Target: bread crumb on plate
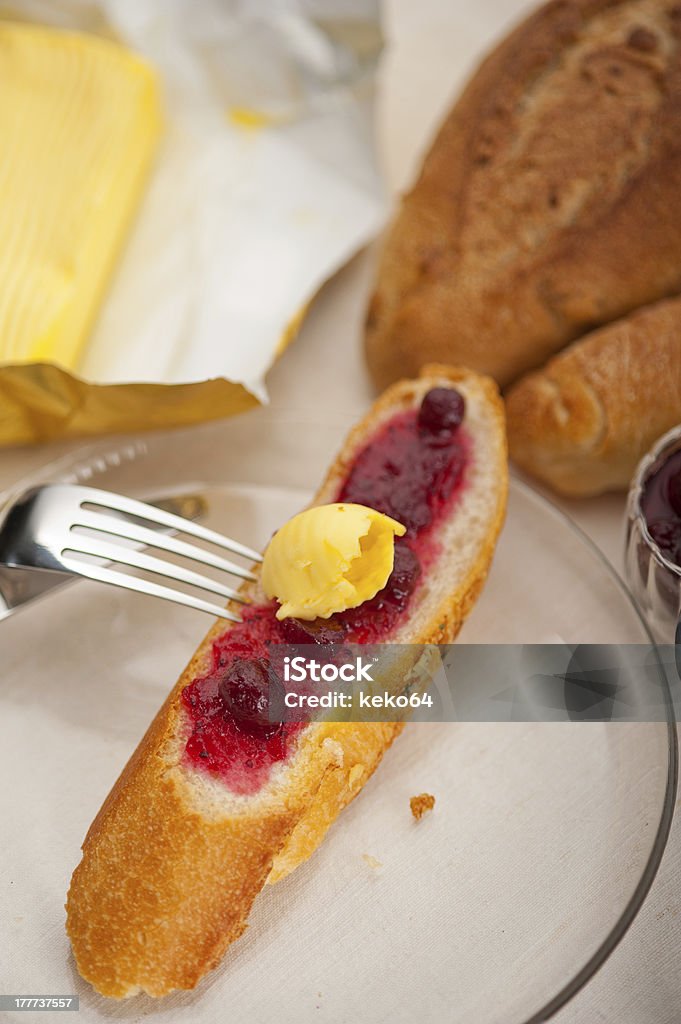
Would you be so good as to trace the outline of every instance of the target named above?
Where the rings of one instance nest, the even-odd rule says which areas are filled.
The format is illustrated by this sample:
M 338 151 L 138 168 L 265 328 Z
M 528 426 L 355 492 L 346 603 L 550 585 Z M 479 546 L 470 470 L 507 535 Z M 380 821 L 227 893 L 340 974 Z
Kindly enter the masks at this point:
M 384 865 L 380 861 L 368 853 L 364 853 L 362 856 L 364 860 L 370 868 L 375 869 L 379 869 Z
M 424 814 L 432 810 L 435 804 L 435 797 L 427 793 L 423 793 L 410 798 L 410 804 L 411 812 L 415 820 L 420 820 Z

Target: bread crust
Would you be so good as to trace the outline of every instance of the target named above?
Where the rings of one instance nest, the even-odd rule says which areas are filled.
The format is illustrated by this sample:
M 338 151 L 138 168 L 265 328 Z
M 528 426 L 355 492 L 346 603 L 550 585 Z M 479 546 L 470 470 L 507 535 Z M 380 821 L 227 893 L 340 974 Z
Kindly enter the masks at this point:
M 419 180 L 405 199 L 387 237 L 367 318 L 365 354 L 378 388 L 432 360 L 469 366 L 492 376 L 504 387 L 587 331 L 681 290 L 681 18 L 679 0 L 552 0 L 523 22 L 484 61 L 443 124 L 425 160 Z
M 543 370 L 523 377 L 507 394 L 508 435 L 512 459 L 523 469 L 567 496 L 583 496 L 627 488 L 637 464 L 658 437 L 681 421 L 681 297 L 652 305 L 579 340 L 551 360 Z
M 283 877 L 314 850 L 341 809 L 359 792 L 402 727 L 400 723 L 323 723 L 304 729 L 295 753 L 254 798 L 232 798 L 228 812 L 209 803 L 211 787 L 220 786 L 178 765 L 185 740 L 180 695 L 184 687 L 208 668 L 212 641 L 225 631 L 225 623 L 217 623 L 205 638 L 118 779 L 84 840 L 82 861 L 74 872 L 67 900 L 67 927 L 79 972 L 103 995 L 121 998 L 142 991 L 158 997 L 178 988 L 193 988 L 205 972 L 218 963 L 229 944 L 242 934 L 253 901 L 271 873 L 271 881 Z M 466 371 L 429 366 L 419 381 L 399 383 L 389 390 L 350 435 L 312 504 L 329 501 L 359 448 L 384 420 L 400 408 L 413 405 L 424 391 L 438 383 L 459 382 L 482 395 L 497 443 L 486 456 L 493 460 L 498 486 L 490 501 L 488 532 L 454 592 L 442 601 L 426 626 L 407 639 L 414 644 L 441 642 L 454 637 L 484 582 L 504 516 L 507 478 L 503 405 L 492 382 Z

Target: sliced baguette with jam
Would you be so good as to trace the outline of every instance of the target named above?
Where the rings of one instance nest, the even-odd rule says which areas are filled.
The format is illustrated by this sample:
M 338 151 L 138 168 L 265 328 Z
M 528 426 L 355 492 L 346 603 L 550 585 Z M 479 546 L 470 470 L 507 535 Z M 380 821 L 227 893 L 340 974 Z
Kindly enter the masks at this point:
M 187 687 L 212 670 L 214 644 L 228 634 L 223 621 L 209 632 L 112 789 L 84 840 L 82 861 L 74 873 L 67 901 L 67 927 L 79 972 L 103 995 L 121 998 L 145 992 L 155 997 L 194 986 L 244 931 L 252 903 L 265 883 L 285 876 L 314 851 L 341 810 L 357 795 L 402 727 L 400 723 L 313 723 L 301 728 L 288 755 L 272 767 L 264 783 L 253 792 L 236 792 L 219 777 L 187 761 L 186 748 L 191 725 L 181 698 Z M 503 407 L 493 381 L 468 371 L 430 365 L 417 380 L 399 382 L 388 390 L 349 436 L 312 504 L 336 501 L 360 454 L 393 422 L 418 409 L 425 395 L 434 388 L 455 388 L 465 399 L 466 463 L 460 488 L 430 528 L 428 561 L 405 608 L 382 640 L 418 644 L 449 642 L 455 637 L 484 584 L 506 508 L 507 462 Z M 257 583 L 248 592 L 256 607 L 267 600 Z

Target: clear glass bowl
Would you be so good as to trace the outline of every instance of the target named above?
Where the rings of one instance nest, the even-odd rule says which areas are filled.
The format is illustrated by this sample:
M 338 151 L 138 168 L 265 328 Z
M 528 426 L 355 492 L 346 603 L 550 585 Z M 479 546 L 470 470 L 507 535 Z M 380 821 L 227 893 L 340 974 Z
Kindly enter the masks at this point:
M 633 594 L 644 614 L 655 638 L 659 643 L 673 644 L 681 607 L 681 567 L 667 559 L 651 536 L 641 506 L 641 501 L 648 479 L 676 452 L 681 448 L 681 426 L 677 426 L 661 437 L 654 447 L 643 459 L 638 466 L 628 494 L 625 557 L 626 575 Z
M 346 1020 L 472 1024 L 534 1024 L 546 1020 L 581 988 L 614 949 L 644 900 L 666 846 L 676 786 L 676 738 L 671 723 L 424 723 L 407 728 L 358 798 L 342 815 L 317 853 L 286 881 L 265 889 L 254 906 L 247 933 L 196 990 L 155 1003 L 142 997 L 118 1007 L 96 996 L 75 972 L 63 928 L 63 901 L 80 842 L 108 790 L 210 622 L 201 614 L 114 589 L 78 581 L 0 623 L 4 671 L 0 686 L 0 771 L 13 783 L 2 789 L 3 868 L 14 881 L 3 904 L 4 933 L 0 938 L 3 991 L 78 992 L 87 1022 L 158 1017 L 166 1024 L 211 1024 L 228 1010 L 231 1019 L 283 1024 Z M 100 445 L 39 475 L 39 479 L 71 478 L 145 497 L 198 491 L 207 499 L 207 523 L 257 547 L 307 500 L 351 422 L 327 423 L 261 410 L 230 422 L 141 440 L 119 451 Z M 564 516 L 528 487 L 513 481 L 506 523 L 489 580 L 460 637 L 470 643 L 649 642 L 650 635 L 625 587 L 602 556 Z M 416 825 L 408 800 L 422 791 L 436 795 L 436 810 Z

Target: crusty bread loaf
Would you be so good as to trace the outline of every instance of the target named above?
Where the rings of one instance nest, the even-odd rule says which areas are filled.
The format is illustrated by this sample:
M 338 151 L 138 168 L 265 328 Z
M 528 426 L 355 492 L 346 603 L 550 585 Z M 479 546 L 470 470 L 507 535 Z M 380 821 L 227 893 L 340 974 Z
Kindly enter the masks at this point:
M 492 375 L 503 387 L 589 330 L 681 290 L 681 5 L 678 0 L 553 0 L 526 20 L 485 60 L 444 123 L 426 159 L 419 180 L 406 198 L 387 238 L 368 315 L 366 341 L 368 364 L 379 388 L 433 360 L 467 366 Z
M 520 379 L 507 394 L 508 433 L 511 456 L 520 467 L 565 495 L 584 496 L 628 487 L 637 463 L 658 437 L 681 421 L 681 298 L 655 304 L 597 331 L 576 342 L 550 361 L 543 369 Z
M 80 973 L 103 994 L 120 998 L 142 991 L 158 997 L 176 988 L 190 988 L 219 961 L 228 945 L 243 932 L 252 902 L 266 881 L 282 877 L 313 852 L 342 808 L 357 794 L 402 726 L 395 723 L 316 723 L 305 728 L 291 757 L 275 767 L 267 784 L 252 797 L 234 795 L 226 786 L 181 765 L 185 737 L 180 699 L 182 688 L 208 668 L 212 641 L 226 629 L 222 622 L 210 632 L 166 701 L 99 812 L 83 844 L 83 859 L 73 875 L 67 903 L 67 927 Z M 385 394 L 350 435 L 313 503 L 333 500 L 356 455 L 380 425 L 401 409 L 415 407 L 432 386 L 455 386 L 466 399 L 466 429 L 474 442 L 464 490 L 436 531 L 441 548 L 414 595 L 407 614 L 389 639 L 399 643 L 447 642 L 455 636 L 477 596 L 487 574 L 505 509 L 507 474 L 503 407 L 493 382 L 469 372 L 429 366 L 420 379 L 397 384 Z M 255 584 L 251 596 L 262 600 L 263 594 Z

